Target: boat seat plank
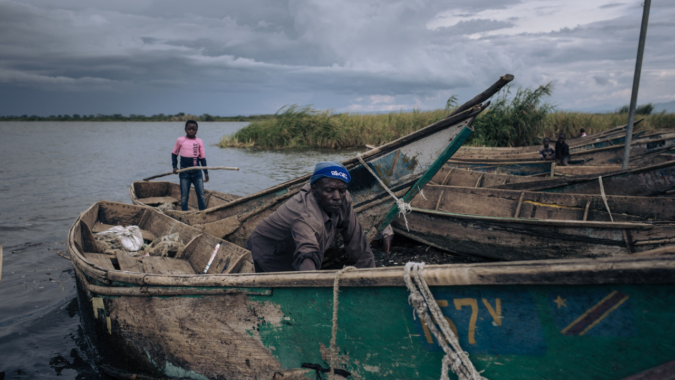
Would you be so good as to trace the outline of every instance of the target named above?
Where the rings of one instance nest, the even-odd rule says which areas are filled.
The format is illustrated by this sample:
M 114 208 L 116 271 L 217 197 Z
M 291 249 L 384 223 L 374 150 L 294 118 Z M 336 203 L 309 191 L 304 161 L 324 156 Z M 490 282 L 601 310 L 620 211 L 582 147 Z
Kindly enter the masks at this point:
M 166 257 L 150 256 L 145 256 L 142 261 L 142 265 L 144 273 L 163 274 L 196 274 L 189 262 L 185 260 L 175 259 Z
M 216 274 L 237 273 L 240 269 L 246 258 L 251 253 L 247 250 L 229 242 L 222 242 L 220 247 L 209 268 L 207 273 L 212 274 Z M 203 273 L 209 262 L 215 248 L 220 241 L 210 235 L 204 234 L 195 245 L 194 252 L 189 256 L 189 261 L 196 273 Z
M 116 257 L 121 271 L 139 272 L 143 273 L 143 265 L 139 261 L 132 257 L 122 252 L 117 252 Z
M 105 224 L 97 221 L 92 230 L 95 233 L 97 233 L 105 231 L 113 227 L 116 227 L 113 225 Z M 141 229 L 141 232 L 144 240 L 153 241 L 157 238 L 153 233 L 147 230 Z
M 85 259 L 91 263 L 99 266 L 106 269 L 115 270 L 111 260 L 111 256 L 102 254 L 94 253 L 90 253 L 84 252 Z
M 180 202 L 179 200 L 174 197 L 170 196 L 164 196 L 160 197 L 155 197 L 139 198 L 138 200 L 142 203 L 148 205 L 158 205 L 166 203 L 172 203 L 176 204 Z

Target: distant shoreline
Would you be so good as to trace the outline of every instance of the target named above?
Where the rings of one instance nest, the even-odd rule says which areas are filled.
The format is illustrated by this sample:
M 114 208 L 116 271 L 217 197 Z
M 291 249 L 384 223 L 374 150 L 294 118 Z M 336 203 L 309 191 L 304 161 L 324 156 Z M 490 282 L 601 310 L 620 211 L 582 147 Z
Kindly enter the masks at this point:
M 47 117 L 34 115 L 10 116 L 0 116 L 0 122 L 7 121 L 18 121 L 22 122 L 39 121 L 89 122 L 183 122 L 189 120 L 195 120 L 199 122 L 242 122 L 263 120 L 273 118 L 274 115 L 229 116 L 216 116 L 205 114 L 199 116 L 181 113 L 173 115 L 158 114 L 150 116 L 138 115 L 133 114 L 126 116 L 120 114 L 106 115 L 99 114 L 93 115 L 81 115 L 77 114 L 69 115 L 52 115 Z

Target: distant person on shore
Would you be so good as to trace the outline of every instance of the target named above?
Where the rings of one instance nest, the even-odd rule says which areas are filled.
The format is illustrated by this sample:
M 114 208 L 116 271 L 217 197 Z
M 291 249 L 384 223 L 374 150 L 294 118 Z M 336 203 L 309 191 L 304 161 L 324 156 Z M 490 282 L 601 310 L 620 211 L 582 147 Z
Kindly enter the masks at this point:
M 581 128 L 580 130 L 580 134 L 576 137 L 586 137 L 587 135 L 584 128 Z
M 172 152 L 172 158 L 173 172 L 177 173 L 178 155 L 180 155 L 180 165 L 181 169 L 195 166 L 207 166 L 205 158 L 205 153 L 203 141 L 196 137 L 198 126 L 197 122 L 193 120 L 188 120 L 185 125 L 185 129 L 186 135 L 178 138 Z M 188 211 L 188 203 L 191 184 L 193 184 L 198 201 L 199 210 L 204 210 L 206 206 L 204 195 L 204 187 L 203 183 L 209 181 L 208 171 L 203 169 L 205 178 L 204 180 L 202 176 L 202 170 L 192 170 L 179 173 L 181 194 L 181 207 L 182 211 Z
M 543 148 L 539 151 L 541 161 L 542 160 L 554 160 L 555 158 L 555 151 L 554 149 L 550 147 L 550 139 L 546 136 L 543 140 Z
M 309 183 L 304 185 L 299 192 L 281 206 L 272 214 L 264 219 L 256 226 L 247 242 L 245 247 L 251 251 L 256 272 L 311 271 L 321 269 L 325 252 L 331 245 L 336 235 L 340 233 L 343 239 L 346 252 L 356 264 L 356 268 L 370 268 L 375 267 L 374 257 L 362 227 L 353 209 L 351 194 L 346 190 L 351 178 L 344 166 L 336 162 L 321 162 L 316 165 Z
M 565 133 L 560 133 L 555 146 L 555 158 L 558 165 L 568 166 L 570 158 L 569 146 L 565 141 Z

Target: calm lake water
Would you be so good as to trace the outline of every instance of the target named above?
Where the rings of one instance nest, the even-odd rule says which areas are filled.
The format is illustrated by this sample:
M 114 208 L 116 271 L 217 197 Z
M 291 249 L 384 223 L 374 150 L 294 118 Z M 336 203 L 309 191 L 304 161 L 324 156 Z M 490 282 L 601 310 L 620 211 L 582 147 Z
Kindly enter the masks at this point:
M 153 175 L 171 171 L 171 151 L 177 137 L 184 135 L 182 122 L 143 123 L 39 122 L 12 123 L 0 123 L 1 144 L 0 159 L 0 243 L 5 249 L 0 284 L 0 380 L 44 378 L 75 379 L 108 379 L 95 368 L 93 354 L 89 352 L 80 326 L 74 276 L 70 262 L 58 255 L 58 251 L 67 256 L 65 242 L 68 229 L 78 215 L 97 200 L 106 200 L 130 203 L 128 189 L 131 182 Z M 214 146 L 224 134 L 231 134 L 248 123 L 201 123 L 198 134 L 206 146 L 206 156 L 209 166 L 237 166 L 241 171 L 210 171 L 210 182 L 204 188 L 241 195 L 250 194 L 312 171 L 315 162 L 329 160 L 340 161 L 354 156 L 357 151 L 224 149 Z M 178 181 L 177 176 L 172 175 L 158 180 Z

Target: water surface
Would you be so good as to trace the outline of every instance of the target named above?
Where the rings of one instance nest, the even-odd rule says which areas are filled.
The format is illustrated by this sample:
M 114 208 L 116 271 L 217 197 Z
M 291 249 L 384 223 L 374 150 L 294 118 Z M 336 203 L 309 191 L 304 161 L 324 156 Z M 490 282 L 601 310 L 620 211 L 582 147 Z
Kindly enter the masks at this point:
M 177 138 L 183 134 L 184 122 L 2 122 L 0 126 L 2 148 L 0 154 L 0 243 L 4 248 L 3 276 L 0 282 L 0 379 L 58 378 L 63 379 L 105 379 L 93 365 L 95 358 L 89 351 L 79 325 L 79 311 L 76 299 L 74 275 L 69 261 L 57 254 L 67 255 L 65 242 L 68 229 L 78 215 L 96 201 L 105 200 L 129 203 L 129 186 L 132 182 L 149 176 L 171 171 L 171 151 Z M 356 151 L 223 149 L 214 146 L 224 134 L 231 134 L 248 123 L 201 123 L 197 134 L 206 144 L 206 157 L 209 166 L 239 166 L 240 171 L 210 171 L 210 182 L 204 188 L 240 195 L 246 195 L 311 172 L 316 162 L 327 160 L 340 161 L 354 156 Z M 178 181 L 177 174 L 156 180 Z

